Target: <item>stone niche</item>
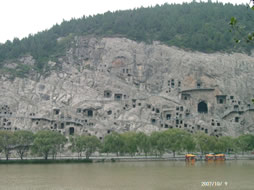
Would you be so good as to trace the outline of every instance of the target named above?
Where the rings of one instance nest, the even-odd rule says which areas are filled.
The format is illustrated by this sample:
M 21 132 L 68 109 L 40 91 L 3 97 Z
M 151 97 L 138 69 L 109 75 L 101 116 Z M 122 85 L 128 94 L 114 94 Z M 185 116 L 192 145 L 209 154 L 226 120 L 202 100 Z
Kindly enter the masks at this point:
M 199 79 L 196 84 L 196 88 L 201 88 L 202 87 L 202 83 Z
M 116 93 L 114 96 L 114 100 L 118 101 L 122 100 L 123 95 L 120 93 Z
M 83 114 L 88 117 L 93 117 L 94 115 L 94 110 L 90 108 L 91 109 L 85 109 L 83 110 Z
M 226 104 L 226 99 L 227 95 L 218 95 L 216 96 L 217 102 L 217 104 Z
M 53 111 L 54 115 L 59 115 L 60 113 L 60 109 L 56 108 L 54 108 Z
M 190 94 L 183 93 L 181 96 L 181 99 L 184 100 L 190 100 Z
M 111 98 L 112 95 L 112 91 L 108 90 L 105 90 L 104 93 L 104 97 L 107 98 Z
M 171 113 L 166 113 L 165 116 L 166 120 L 170 120 L 172 116 Z

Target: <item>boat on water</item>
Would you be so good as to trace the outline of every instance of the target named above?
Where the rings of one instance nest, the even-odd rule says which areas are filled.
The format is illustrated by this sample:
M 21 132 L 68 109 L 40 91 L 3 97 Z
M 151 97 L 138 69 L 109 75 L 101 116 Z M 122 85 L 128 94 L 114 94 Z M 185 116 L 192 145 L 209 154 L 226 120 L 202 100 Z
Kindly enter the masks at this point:
M 214 161 L 215 157 L 213 154 L 206 154 L 205 157 L 205 161 Z
M 225 155 L 226 154 L 216 154 L 215 157 L 215 161 L 225 161 L 226 160 Z
M 195 162 L 196 160 L 196 156 L 192 154 L 186 154 L 185 157 L 185 161 L 189 162 L 190 161 Z

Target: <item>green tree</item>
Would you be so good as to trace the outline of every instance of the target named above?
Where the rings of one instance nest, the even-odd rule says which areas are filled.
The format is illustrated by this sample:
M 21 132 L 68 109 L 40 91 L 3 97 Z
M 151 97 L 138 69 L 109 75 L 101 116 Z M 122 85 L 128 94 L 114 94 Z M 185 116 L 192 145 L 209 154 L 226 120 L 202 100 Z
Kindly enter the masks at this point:
M 233 149 L 232 147 L 233 151 L 233 152 L 235 156 L 235 160 L 237 157 L 237 155 L 240 151 L 241 153 L 241 150 L 239 146 L 238 145 L 238 138 L 232 138 L 233 142 L 232 140 L 232 145 Z
M 139 134 L 138 132 L 136 136 L 137 144 L 137 149 L 139 153 L 145 153 L 146 157 L 147 155 L 151 150 L 151 143 L 149 138 L 145 133 L 141 132 L 139 132 Z
M 48 131 L 39 131 L 39 132 L 35 134 L 35 136 L 32 148 L 32 152 L 35 154 L 41 155 L 43 156 L 46 161 L 51 153 L 54 159 L 55 155 L 59 152 L 66 142 L 67 140 L 63 135 L 57 132 L 50 131 L 46 130 Z
M 80 136 L 76 136 L 71 140 L 72 146 L 72 151 L 78 153 L 79 158 L 81 157 L 82 159 L 82 153 L 85 152 L 86 158 L 88 160 L 92 153 L 93 153 L 101 148 L 101 143 L 97 137 L 96 136 L 92 136 L 82 135 Z
M 93 153 L 101 148 L 101 143 L 99 139 L 95 136 L 86 136 L 85 141 L 85 147 L 84 152 L 85 150 L 86 160 L 87 158 L 88 160 L 91 155 Z
M 4 153 L 7 161 L 8 159 L 9 161 L 9 157 L 11 153 L 11 149 L 12 150 L 14 149 L 16 144 L 16 140 L 15 140 L 13 132 L 9 131 L 0 131 L 0 148 Z
M 68 140 L 67 140 L 65 136 L 57 132 L 55 132 L 54 137 L 55 144 L 54 145 L 51 152 L 52 154 L 53 159 L 55 159 L 57 155 L 57 153 L 61 153 L 63 151 L 64 147 L 64 146 Z
M 128 153 L 132 156 L 134 156 L 137 151 L 137 134 L 134 132 L 128 132 L 121 134 L 121 135 L 123 139 L 124 144 L 124 148 L 123 152 Z
M 84 144 L 85 144 L 83 136 L 74 136 L 76 137 L 71 137 L 70 140 L 71 144 L 71 148 L 72 152 L 77 152 L 78 154 L 78 158 L 82 158 L 82 153 L 84 149 Z
M 227 153 L 234 148 L 234 145 L 233 138 L 229 136 L 221 136 L 223 137 L 219 137 L 216 142 L 215 147 L 215 151 L 218 152 L 222 152 Z
M 216 150 L 215 149 L 216 139 L 215 137 L 206 135 L 205 133 L 200 132 L 194 135 L 194 137 L 196 142 L 197 148 L 201 153 L 201 157 L 202 157 L 204 153 L 212 151 Z
M 155 131 L 154 133 L 153 131 L 149 138 L 151 143 L 151 149 L 153 153 L 155 153 L 156 157 L 159 154 L 161 156 L 164 154 L 167 146 L 168 141 L 167 143 L 167 140 L 166 135 L 162 132 Z
M 115 132 L 114 132 L 109 135 L 108 135 L 104 138 L 103 145 L 103 152 L 110 153 L 116 153 L 117 157 L 119 154 L 120 153 L 122 153 L 124 148 L 124 141 L 120 134 L 119 134 Z
M 236 145 L 242 153 L 243 154 L 245 153 L 243 152 L 252 151 L 254 148 L 254 135 L 248 134 L 244 135 L 242 135 L 237 138 L 236 141 Z
M 175 154 L 177 151 L 181 151 L 183 149 L 183 145 L 185 138 L 186 132 L 182 130 L 178 129 L 171 129 L 164 132 L 164 133 L 166 136 L 167 142 L 166 147 L 167 149 L 172 151 L 173 152 L 173 156 L 175 159 Z
M 28 151 L 29 149 L 32 145 L 34 138 L 34 134 L 30 131 L 24 131 L 20 130 L 22 131 L 16 131 L 14 132 L 14 136 L 16 141 L 16 145 L 15 148 L 17 152 L 20 157 L 21 160 L 23 160 L 23 158 Z
M 183 134 L 182 142 L 182 146 L 183 150 L 185 150 L 189 153 L 194 151 L 196 148 L 196 142 L 192 134 L 186 132 L 186 133 Z

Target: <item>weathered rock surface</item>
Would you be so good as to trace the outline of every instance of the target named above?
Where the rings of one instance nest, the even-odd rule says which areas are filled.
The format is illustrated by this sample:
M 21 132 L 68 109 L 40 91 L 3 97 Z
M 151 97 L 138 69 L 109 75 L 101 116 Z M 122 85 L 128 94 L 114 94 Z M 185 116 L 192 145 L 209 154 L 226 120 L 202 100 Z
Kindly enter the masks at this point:
M 39 76 L 22 79 L 9 80 L 7 75 L 0 76 L 0 128 L 6 130 L 12 130 L 27 129 L 35 131 L 43 129 L 49 129 L 58 131 L 66 135 L 84 133 L 98 136 L 100 138 L 113 131 L 123 132 L 128 131 L 142 131 L 149 133 L 153 131 L 176 127 L 194 133 L 199 130 L 215 136 L 228 135 L 236 136 L 241 134 L 254 132 L 254 107 L 250 100 L 254 98 L 254 57 L 239 53 L 229 54 L 216 53 L 211 55 L 198 52 L 189 52 L 179 49 L 162 45 L 157 42 L 150 45 L 139 43 L 123 38 L 98 38 L 76 37 L 71 48 L 66 52 L 66 56 L 59 58 L 59 63 L 49 62 L 49 66 L 53 68 L 58 64 L 62 68 L 54 69 L 48 76 Z M 25 57 L 19 60 L 24 64 L 34 64 L 34 60 L 30 57 Z M 15 67 L 18 63 L 11 63 L 8 67 Z

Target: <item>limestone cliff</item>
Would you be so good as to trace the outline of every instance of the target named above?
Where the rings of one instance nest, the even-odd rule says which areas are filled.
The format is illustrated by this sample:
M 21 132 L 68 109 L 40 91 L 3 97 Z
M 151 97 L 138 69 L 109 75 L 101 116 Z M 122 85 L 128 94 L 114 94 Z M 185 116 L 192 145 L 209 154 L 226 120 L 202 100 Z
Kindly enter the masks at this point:
M 185 51 L 174 47 L 168 47 L 157 42 L 150 44 L 139 43 L 123 38 L 110 38 L 76 37 L 71 46 L 63 57 L 59 57 L 57 62 L 49 62 L 50 71 L 48 75 L 41 76 L 36 73 L 32 73 L 30 78 L 17 78 L 10 80 L 8 75 L 2 74 L 0 78 L 0 128 L 6 130 L 12 130 L 27 129 L 35 131 L 43 129 L 49 129 L 58 131 L 66 135 L 86 133 L 102 138 L 113 131 L 123 132 L 128 131 L 143 131 L 147 133 L 157 130 L 163 130 L 169 128 L 180 128 L 190 132 L 203 131 L 208 134 L 217 136 L 226 135 L 236 136 L 240 134 L 254 132 L 254 107 L 250 100 L 254 98 L 254 57 L 239 53 L 229 54 L 218 53 L 212 54 Z M 19 63 L 31 65 L 35 63 L 31 56 L 20 58 Z M 15 68 L 18 63 L 10 62 L 5 66 Z

